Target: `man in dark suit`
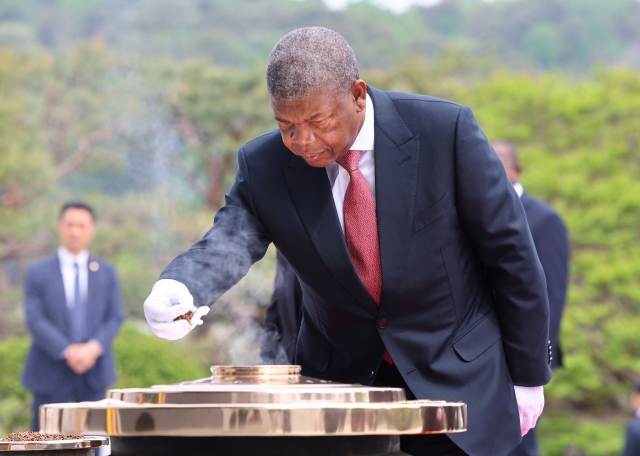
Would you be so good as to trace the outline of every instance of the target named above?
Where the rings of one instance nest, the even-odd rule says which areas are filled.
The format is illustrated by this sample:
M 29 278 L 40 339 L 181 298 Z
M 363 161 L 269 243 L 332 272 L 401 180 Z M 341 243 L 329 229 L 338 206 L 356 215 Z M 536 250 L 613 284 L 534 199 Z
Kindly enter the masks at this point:
M 502 162 L 508 177 L 521 199 L 537 252 L 546 277 L 550 314 L 549 337 L 552 348 L 552 359 L 551 368 L 562 366 L 561 352 L 559 342 L 559 333 L 568 285 L 569 242 L 565 225 L 560 217 L 551 206 L 528 195 L 520 182 L 522 170 L 515 145 L 507 141 L 497 140 L 491 143 L 498 156 Z M 523 441 L 511 456 L 535 456 L 539 453 L 533 428 L 523 437 Z
M 24 287 L 26 322 L 32 337 L 32 344 L 27 359 L 22 379 L 23 385 L 33 392 L 33 405 L 32 430 L 38 430 L 38 409 L 41 404 L 66 402 L 71 398 L 77 401 L 96 400 L 103 399 L 105 388 L 116 380 L 111 344 L 119 329 L 123 318 L 118 282 L 113 267 L 101 260 L 90 256 L 86 249 L 93 237 L 95 230 L 93 209 L 83 203 L 68 203 L 62 208 L 58 225 L 58 232 L 61 245 L 56 254 L 32 266 L 27 272 Z
M 144 305 L 146 318 L 155 334 L 172 340 L 185 336 L 193 326 L 187 321 L 173 319 L 191 309 L 196 312 L 191 324 L 201 324 L 210 304 L 245 275 L 252 263 L 261 259 L 272 241 L 296 273 L 303 291 L 303 313 L 296 358 L 305 375 L 342 382 L 405 387 L 410 397 L 465 401 L 468 405 L 468 431 L 459 434 L 402 438 L 402 450 L 413 455 L 508 455 L 538 418 L 544 403 L 542 387 L 551 378 L 548 349 L 548 307 L 546 285 L 521 204 L 499 160 L 467 107 L 425 96 L 378 91 L 359 78 L 355 54 L 339 34 L 315 26 L 292 31 L 280 40 L 271 54 L 267 69 L 267 83 L 278 128 L 240 147 L 237 177 L 210 231 L 188 251 L 176 258 L 165 270 Z
M 287 262 L 283 255 L 277 252 L 277 263 L 276 276 L 274 284 L 274 290 L 270 304 L 267 310 L 265 329 L 269 331 L 274 330 L 278 332 L 280 343 L 290 363 L 294 364 L 297 340 L 302 318 L 302 289 L 293 269 Z M 270 343 L 271 338 L 267 338 Z
M 626 441 L 623 456 L 636 456 L 640 455 L 640 383 L 635 385 L 635 389 L 631 399 L 632 405 L 635 415 L 634 419 L 628 425 L 626 433 Z

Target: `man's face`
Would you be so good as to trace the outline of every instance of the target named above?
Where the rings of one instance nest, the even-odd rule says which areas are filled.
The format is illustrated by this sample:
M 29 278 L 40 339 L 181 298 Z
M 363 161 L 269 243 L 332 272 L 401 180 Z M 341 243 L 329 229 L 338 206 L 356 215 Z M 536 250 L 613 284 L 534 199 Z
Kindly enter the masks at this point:
M 63 214 L 58 223 L 58 233 L 61 244 L 70 252 L 75 255 L 85 249 L 94 237 L 95 230 L 95 226 L 90 212 L 84 209 L 74 208 L 69 208 Z
M 500 159 L 505 169 L 507 176 L 512 184 L 518 183 L 520 181 L 521 169 L 515 162 L 515 160 L 511 151 L 507 146 L 499 143 L 493 144 L 492 145 L 496 153 Z
M 310 165 L 314 167 L 325 167 L 347 152 L 355 140 L 364 122 L 366 101 L 366 85 L 364 81 L 358 79 L 354 84 L 350 93 L 337 93 L 333 90 L 322 87 L 311 94 L 301 98 L 282 100 L 271 100 L 272 109 L 283 139 L 285 146 L 295 154 L 301 157 Z

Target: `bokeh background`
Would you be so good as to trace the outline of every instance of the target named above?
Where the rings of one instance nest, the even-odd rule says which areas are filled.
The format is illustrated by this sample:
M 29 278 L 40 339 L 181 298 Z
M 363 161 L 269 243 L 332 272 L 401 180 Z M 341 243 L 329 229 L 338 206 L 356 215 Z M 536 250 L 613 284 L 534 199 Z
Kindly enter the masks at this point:
M 141 305 L 164 265 L 206 232 L 234 176 L 238 145 L 274 127 L 263 74 L 270 49 L 283 34 L 300 26 L 321 25 L 340 31 L 355 49 L 364 79 L 377 88 L 430 94 L 471 106 L 489 139 L 506 138 L 519 146 L 524 169 L 523 184 L 531 194 L 551 202 L 567 222 L 572 245 L 571 284 L 561 333 L 565 367 L 556 371 L 546 391 L 547 408 L 538 426 L 542 455 L 617 455 L 621 450 L 625 423 L 631 415 L 628 398 L 632 383 L 640 379 L 640 4 L 638 0 L 428 0 L 424 2 L 287 0 L 0 0 L 0 435 L 27 428 L 30 397 L 18 381 L 28 343 L 21 300 L 23 276 L 28 266 L 57 248 L 55 225 L 60 204 L 69 199 L 87 200 L 97 209 L 99 230 L 91 252 L 116 264 L 128 318 L 116 342 L 120 387 L 133 387 L 205 377 L 210 364 L 255 362 L 261 322 L 272 291 L 275 263 L 273 251 L 215 305 L 206 325 L 182 341 L 170 343 L 151 336 L 145 324 Z

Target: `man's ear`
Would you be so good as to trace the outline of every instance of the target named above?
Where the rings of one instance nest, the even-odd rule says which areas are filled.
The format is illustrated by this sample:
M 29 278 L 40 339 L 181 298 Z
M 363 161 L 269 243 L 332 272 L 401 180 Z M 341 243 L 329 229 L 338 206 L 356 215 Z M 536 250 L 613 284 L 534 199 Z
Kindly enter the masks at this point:
M 354 82 L 351 91 L 351 95 L 357 108 L 359 112 L 364 110 L 366 106 L 367 86 L 364 80 L 359 79 Z

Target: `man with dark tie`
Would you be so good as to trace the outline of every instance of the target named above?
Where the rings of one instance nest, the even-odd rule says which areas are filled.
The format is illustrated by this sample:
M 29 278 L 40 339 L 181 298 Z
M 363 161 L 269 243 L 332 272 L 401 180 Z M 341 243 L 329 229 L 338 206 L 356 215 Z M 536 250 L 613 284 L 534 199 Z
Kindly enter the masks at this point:
M 354 53 L 342 36 L 325 28 L 311 27 L 292 31 L 275 44 L 265 72 L 277 129 L 259 137 L 239 148 L 237 178 L 207 235 L 166 267 L 144 305 L 145 315 L 154 333 L 169 340 L 184 337 L 208 313 L 208 306 L 245 275 L 252 263 L 261 259 L 272 242 L 295 272 L 302 289 L 302 320 L 295 357 L 304 375 L 340 382 L 403 387 L 409 397 L 465 401 L 468 405 L 468 431 L 456 434 L 401 437 L 401 450 L 412 455 L 506 455 L 521 441 L 521 436 L 534 426 L 544 404 L 543 387 L 550 379 L 548 344 L 548 306 L 545 280 L 520 202 L 495 153 L 467 107 L 427 96 L 378 91 L 360 79 Z M 173 319 L 188 311 L 196 312 L 191 322 Z
M 521 199 L 537 252 L 546 277 L 550 314 L 549 337 L 552 349 L 552 357 L 551 368 L 562 367 L 562 360 L 559 342 L 559 333 L 568 285 L 569 273 L 568 275 L 570 247 L 566 228 L 561 218 L 551 206 L 528 195 L 520 182 L 522 169 L 515 145 L 505 140 L 496 140 L 491 143 L 498 156 L 502 162 L 508 177 Z M 516 456 L 535 456 L 539 453 L 533 428 L 523 437 L 523 441 L 511 455 Z
M 116 377 L 111 346 L 114 338 L 118 332 L 123 318 L 119 287 L 115 272 L 109 264 L 88 254 L 87 248 L 95 233 L 94 212 L 88 205 L 78 202 L 65 204 L 62 208 L 57 226 L 60 244 L 57 254 L 33 265 L 27 272 L 24 287 L 26 322 L 32 338 L 32 344 L 27 359 L 22 379 L 23 385 L 32 391 L 34 398 L 31 430 L 38 430 L 38 409 L 41 404 L 67 402 L 72 398 L 76 401 L 97 400 L 103 399 L 106 387 L 115 382 Z

